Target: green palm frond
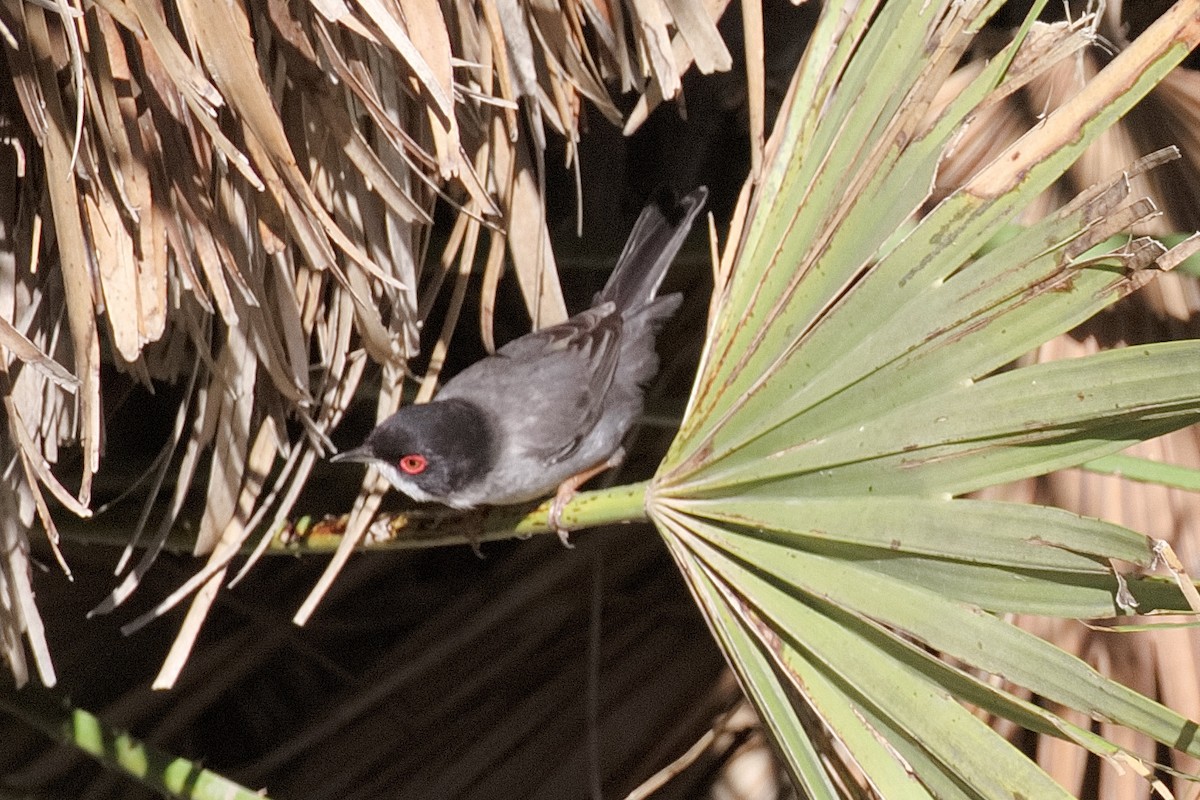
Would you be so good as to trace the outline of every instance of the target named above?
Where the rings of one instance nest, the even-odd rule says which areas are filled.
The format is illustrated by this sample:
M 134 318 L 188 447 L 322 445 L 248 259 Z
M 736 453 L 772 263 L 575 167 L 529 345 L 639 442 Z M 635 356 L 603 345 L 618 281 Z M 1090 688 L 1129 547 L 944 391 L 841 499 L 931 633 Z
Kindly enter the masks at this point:
M 1147 575 L 1157 564 L 1151 541 L 1127 529 L 1049 509 L 953 498 L 966 492 L 1115 453 L 1128 445 L 1200 420 L 1200 341 L 1153 344 L 1057 363 L 1008 369 L 1015 358 L 1069 329 L 1178 264 L 1200 246 L 1191 238 L 1173 248 L 1127 235 L 1115 251 L 1101 243 L 1153 215 L 1153 204 L 1130 195 L 1130 179 L 1175 155 L 1154 153 L 1000 244 L 987 244 L 1066 169 L 1085 147 L 1184 57 L 1198 39 L 1197 4 L 1178 3 L 1077 94 L 918 220 L 942 156 L 988 105 L 1089 42 L 1088 19 L 1057 25 L 1036 24 L 1037 3 L 1012 41 L 934 115 L 930 102 L 998 3 L 890 3 L 824 14 L 767 150 L 772 155 L 760 183 L 743 196 L 747 229 L 730 244 L 731 274 L 721 293 L 688 414 L 647 495 L 647 504 L 740 678 L 783 751 L 795 780 L 812 797 L 1067 797 L 1066 791 L 968 709 L 970 705 L 1039 733 L 1067 740 L 1152 779 L 1155 766 L 1013 693 L 989 675 L 1095 719 L 1133 729 L 1179 751 L 1200 756 L 1194 724 L 1003 619 L 1009 611 L 1068 617 L 1110 617 L 1142 607 L 1188 609 L 1174 585 Z

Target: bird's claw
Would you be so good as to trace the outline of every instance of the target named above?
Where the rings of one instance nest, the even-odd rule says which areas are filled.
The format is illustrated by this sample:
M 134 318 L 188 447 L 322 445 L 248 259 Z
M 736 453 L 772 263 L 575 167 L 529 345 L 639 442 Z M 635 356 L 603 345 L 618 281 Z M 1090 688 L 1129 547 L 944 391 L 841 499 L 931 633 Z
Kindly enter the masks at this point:
M 560 486 L 560 490 L 556 495 L 551 504 L 548 516 L 548 523 L 551 529 L 555 530 L 563 546 L 569 549 L 574 549 L 574 545 L 569 540 L 569 531 L 562 524 L 561 517 L 566 505 L 574 495 L 574 490 L 563 492 Z
M 580 486 L 593 477 L 606 470 L 618 466 L 623 462 L 625 455 L 624 448 L 618 448 L 607 460 L 575 475 L 562 482 L 559 486 L 549 509 L 548 520 L 549 526 L 556 531 L 563 546 L 571 549 L 575 546 L 569 542 L 568 536 L 569 532 L 561 523 L 561 518 L 566 506 L 573 498 Z
M 482 552 L 481 541 L 478 537 L 472 536 L 468 536 L 468 542 L 471 549 L 475 556 L 480 559 L 486 559 L 486 555 Z

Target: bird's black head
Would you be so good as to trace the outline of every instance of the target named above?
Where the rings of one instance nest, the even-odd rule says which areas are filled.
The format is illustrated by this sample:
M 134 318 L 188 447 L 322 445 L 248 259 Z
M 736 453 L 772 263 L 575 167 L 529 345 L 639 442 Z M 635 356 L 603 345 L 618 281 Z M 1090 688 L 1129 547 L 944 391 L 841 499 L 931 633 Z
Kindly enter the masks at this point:
M 495 435 L 483 410 L 461 398 L 404 407 L 376 427 L 361 446 L 334 456 L 331 460 L 373 463 L 396 489 L 419 501 L 433 501 L 452 506 L 463 506 L 457 499 L 486 475 L 493 465 L 496 446 Z

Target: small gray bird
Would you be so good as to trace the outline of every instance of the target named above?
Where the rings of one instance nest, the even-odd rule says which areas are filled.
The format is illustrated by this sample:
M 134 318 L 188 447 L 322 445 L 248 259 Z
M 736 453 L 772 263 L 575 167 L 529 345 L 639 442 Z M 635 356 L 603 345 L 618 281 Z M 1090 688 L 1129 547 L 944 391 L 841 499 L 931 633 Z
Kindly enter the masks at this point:
M 643 409 L 643 388 L 659 370 L 654 337 L 681 303 L 681 295 L 656 296 L 667 270 L 706 201 L 707 189 L 700 187 L 673 205 L 652 203 L 642 211 L 608 281 L 588 309 L 562 323 L 524 335 L 453 377 L 430 403 L 403 407 L 374 429 L 361 446 L 334 456 L 331 460 L 372 463 L 395 488 L 418 501 L 434 501 L 457 509 L 523 503 L 556 492 L 549 519 L 566 545 L 566 533 L 561 527 L 561 511 L 580 485 L 598 473 L 622 462 L 622 441 Z

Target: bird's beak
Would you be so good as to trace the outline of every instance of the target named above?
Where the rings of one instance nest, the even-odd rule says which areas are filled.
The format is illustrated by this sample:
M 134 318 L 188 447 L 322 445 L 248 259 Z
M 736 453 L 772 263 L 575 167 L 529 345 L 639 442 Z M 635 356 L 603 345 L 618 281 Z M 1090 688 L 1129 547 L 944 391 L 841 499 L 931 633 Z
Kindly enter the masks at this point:
M 369 447 L 363 445 L 334 455 L 329 458 L 329 462 L 375 463 L 379 460 L 373 453 Z

